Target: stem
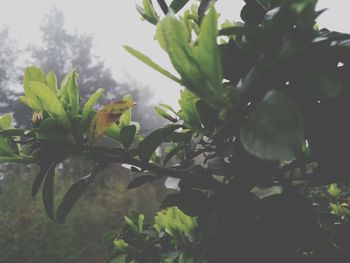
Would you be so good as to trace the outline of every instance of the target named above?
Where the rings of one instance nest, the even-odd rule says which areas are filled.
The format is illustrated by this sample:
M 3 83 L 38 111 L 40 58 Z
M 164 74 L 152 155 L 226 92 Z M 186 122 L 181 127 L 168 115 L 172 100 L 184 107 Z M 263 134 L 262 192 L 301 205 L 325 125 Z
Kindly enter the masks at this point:
M 159 177 L 159 178 L 168 176 L 175 178 L 183 179 L 187 178 L 188 179 L 193 176 L 188 169 L 178 169 L 163 167 L 157 165 L 152 163 L 145 163 L 138 159 L 134 158 L 124 151 L 123 152 L 119 151 L 119 150 L 113 153 L 113 151 L 109 152 L 105 152 L 102 148 L 98 147 L 100 148 L 95 150 L 92 157 L 95 161 L 103 163 L 110 162 L 115 162 L 140 167 L 141 169 L 150 171 Z M 221 189 L 224 185 L 210 176 L 205 178 L 203 178 L 206 185 L 210 185 L 214 189 Z
M 132 157 L 125 152 L 123 153 L 115 153 L 117 154 L 101 152 L 99 151 L 100 152 L 95 152 L 95 154 L 94 159 L 98 159 L 97 160 L 102 162 L 104 161 L 115 162 L 123 164 L 127 164 L 139 167 L 144 170 L 148 170 L 158 175 L 164 176 L 168 176 L 176 178 L 182 178 L 188 175 L 190 175 L 189 174 L 188 170 L 180 169 L 175 169 L 163 167 L 156 165 L 152 163 L 145 163 L 138 159 Z

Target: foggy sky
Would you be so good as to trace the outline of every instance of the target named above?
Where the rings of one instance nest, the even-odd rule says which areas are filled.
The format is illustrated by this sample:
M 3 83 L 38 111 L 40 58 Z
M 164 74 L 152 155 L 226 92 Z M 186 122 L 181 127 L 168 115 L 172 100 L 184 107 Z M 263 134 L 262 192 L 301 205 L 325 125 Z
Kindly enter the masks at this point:
M 11 36 L 16 39 L 22 48 L 40 42 L 40 34 L 39 27 L 42 19 L 53 6 L 63 10 L 66 18 L 66 28 L 70 31 L 76 30 L 80 33 L 86 33 L 94 37 L 94 53 L 106 62 L 106 66 L 112 70 L 114 78 L 118 81 L 135 81 L 152 87 L 155 91 L 155 100 L 176 106 L 180 88 L 179 85 L 170 80 L 151 69 L 127 53 L 121 46 L 127 44 L 139 50 L 148 55 L 158 63 L 168 69 L 176 75 L 166 55 L 154 40 L 155 27 L 141 20 L 135 8 L 135 0 L 15 0 L 0 0 L 0 27 L 9 26 Z M 331 8 L 319 18 L 320 27 L 325 26 L 331 29 L 350 33 L 350 24 L 348 23 L 347 10 L 349 10 L 350 4 L 347 0 L 320 0 L 318 8 Z M 244 0 L 220 0 L 215 6 L 221 14 L 220 20 L 229 19 L 239 20 L 239 13 Z

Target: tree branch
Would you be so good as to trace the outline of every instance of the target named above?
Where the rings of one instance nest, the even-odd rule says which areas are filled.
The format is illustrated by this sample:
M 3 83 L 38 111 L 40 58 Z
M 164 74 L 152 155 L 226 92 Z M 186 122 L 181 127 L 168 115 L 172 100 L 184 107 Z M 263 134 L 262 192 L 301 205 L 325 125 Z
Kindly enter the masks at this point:
M 177 169 L 162 167 L 152 163 L 145 163 L 138 159 L 132 157 L 126 152 L 116 151 L 106 152 L 103 148 L 97 147 L 92 152 L 92 156 L 94 160 L 104 162 L 115 162 L 123 164 L 127 164 L 139 167 L 144 170 L 148 170 L 158 175 L 164 176 L 168 176 L 176 178 L 182 178 L 189 175 L 189 171 L 184 169 Z

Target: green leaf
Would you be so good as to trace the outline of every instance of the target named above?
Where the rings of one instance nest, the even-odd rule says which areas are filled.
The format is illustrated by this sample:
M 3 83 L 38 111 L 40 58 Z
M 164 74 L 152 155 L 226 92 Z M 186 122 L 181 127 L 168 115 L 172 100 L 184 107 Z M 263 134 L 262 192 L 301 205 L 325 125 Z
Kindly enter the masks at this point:
M 29 104 L 28 100 L 27 100 L 26 96 L 20 96 L 18 97 L 20 102 L 21 102 L 29 107 L 31 107 Z
M 173 0 L 169 7 L 170 8 L 175 12 L 173 13 L 176 13 L 182 9 L 189 1 L 190 0 Z
M 217 44 L 217 14 L 213 6 L 204 19 L 200 31 L 197 45 L 190 44 L 190 33 L 185 20 L 178 20 L 171 12 L 163 19 L 157 25 L 156 37 L 161 47 L 167 52 L 174 67 L 181 77 L 182 84 L 189 90 L 198 96 L 205 99 L 207 103 L 216 107 L 216 108 L 225 106 L 230 99 L 225 89 L 222 89 L 222 70 L 220 54 Z
M 185 24 L 175 18 L 175 16 L 170 13 L 163 19 L 157 25 L 156 37 L 160 45 L 168 54 L 173 65 L 176 70 L 181 76 L 183 81 L 186 86 L 194 86 L 191 88 L 198 90 L 197 86 L 197 82 L 202 82 L 201 77 L 202 76 L 194 57 L 192 53 L 192 48 L 188 42 L 189 34 L 188 30 Z
M 68 92 L 69 100 L 70 112 L 72 116 L 79 114 L 79 88 L 77 80 L 77 75 L 76 71 L 74 71 L 70 74 L 69 81 L 67 92 Z
M 243 25 L 245 26 L 234 26 L 221 29 L 218 33 L 218 35 L 230 36 L 233 35 L 240 36 L 240 37 L 244 35 L 248 37 L 259 38 L 263 38 L 264 36 L 264 30 L 259 26 L 247 25 Z
M 108 261 L 108 263 L 127 263 L 126 259 L 127 255 L 118 255 L 117 257 L 112 259 L 113 260 Z
M 173 207 L 174 206 L 178 207 L 182 211 L 188 215 L 195 216 L 202 215 L 206 213 L 208 208 L 207 197 L 203 192 L 195 190 L 189 190 L 185 191 L 181 191 L 177 193 L 172 194 L 168 194 L 164 199 L 161 205 L 161 208 Z M 179 185 L 181 189 L 182 182 L 180 181 Z M 188 201 L 191 200 L 191 202 Z
M 198 113 L 197 111 L 196 104 L 199 99 L 198 97 L 188 90 L 186 89 L 182 91 L 181 91 L 179 103 L 181 110 L 178 114 L 180 118 L 184 121 L 184 124 L 195 131 L 201 131 L 203 128 L 203 126 Z
M 66 75 L 65 75 L 64 79 L 61 82 L 60 89 L 58 95 L 58 99 L 59 97 L 60 102 L 64 108 L 68 111 L 69 111 L 69 97 L 68 90 L 70 79 L 71 74 L 70 73 Z
M 130 109 L 123 113 L 119 120 L 119 122 L 118 127 L 122 128 L 126 126 L 130 126 L 131 122 L 131 107 Z M 123 96 L 123 101 L 133 102 L 132 97 L 131 95 L 127 95 Z
M 27 67 L 24 74 L 24 78 L 23 82 L 26 99 L 27 104 L 33 109 L 38 112 L 42 110 L 42 104 L 40 100 L 34 92 L 32 91 L 30 83 L 33 81 L 40 83 L 45 85 L 47 81 L 46 78 L 45 74 L 41 69 L 34 67 Z
M 48 173 L 52 164 L 48 163 L 45 163 L 40 165 L 40 169 L 37 175 L 36 176 L 32 186 L 32 191 L 31 193 L 33 197 L 36 195 L 39 190 L 40 187 L 45 177 Z
M 152 24 L 156 25 L 159 19 L 159 17 L 156 12 L 153 6 L 152 1 L 153 0 L 143 0 L 143 8 L 137 4 L 136 7 L 137 10 L 144 19 Z
M 0 156 L 4 157 L 9 156 L 10 156 L 14 157 L 15 155 L 14 150 L 10 144 L 7 138 L 0 136 Z
M 150 134 L 142 141 L 140 143 L 137 150 L 140 158 L 142 162 L 148 162 L 150 158 L 156 149 L 172 132 L 180 127 L 179 125 L 170 125 L 172 126 L 167 126 L 154 131 Z
M 138 231 L 138 227 L 136 225 L 129 217 L 125 216 L 124 217 L 124 218 L 128 225 L 132 230 L 132 232 L 133 230 L 135 234 L 136 234 L 140 233 Z
M 124 240 L 120 239 L 117 239 L 119 240 L 116 240 L 113 242 L 116 248 L 122 252 L 125 253 L 129 252 L 128 251 L 129 246 Z
M 17 156 L 1 156 L 1 152 L 0 155 L 0 163 L 29 163 L 33 161 L 28 161 L 24 159 L 20 158 Z
M 213 131 L 218 121 L 218 113 L 214 110 L 206 103 L 201 99 L 199 100 L 197 100 L 195 106 L 196 106 L 196 110 L 198 114 L 200 121 L 203 125 L 206 130 Z
M 128 184 L 127 189 L 133 189 L 141 186 L 145 184 L 153 181 L 157 179 L 158 177 L 151 175 L 141 175 L 143 176 L 139 176 L 134 179 Z
M 220 157 L 216 157 L 211 159 L 207 162 L 208 167 L 211 171 L 217 175 L 225 175 L 225 161 Z
M 211 83 L 210 88 L 217 92 L 217 90 L 221 88 L 222 82 L 222 68 L 220 55 L 219 50 L 217 43 L 218 29 L 218 15 L 214 7 L 212 6 L 209 11 L 207 15 L 204 17 L 200 28 L 200 32 L 198 40 L 198 45 L 194 49 L 194 55 L 200 67 L 202 73 L 207 79 Z
M 179 258 L 178 263 L 193 263 L 194 261 L 193 262 L 193 257 L 187 252 L 182 252 L 179 256 Z
M 143 213 L 142 215 L 141 213 L 138 217 L 138 228 L 140 235 L 143 231 L 144 217 Z
M 181 145 L 179 146 L 178 146 L 172 149 L 164 158 L 164 165 L 163 163 L 164 167 L 168 162 L 173 157 L 178 153 L 185 149 L 186 147 L 186 145 Z
M 245 149 L 252 154 L 262 159 L 273 160 L 292 160 L 302 153 L 302 149 L 305 139 L 304 140 L 303 121 L 302 116 L 292 100 L 282 92 L 274 90 L 268 92 L 263 99 L 249 115 L 240 131 L 240 139 Z
M 56 96 L 47 86 L 41 83 L 34 81 L 30 81 L 28 84 L 28 89 L 33 96 L 38 99 L 44 110 L 63 127 L 67 129 L 70 127 L 70 122 L 67 114 L 65 110 Z
M 78 179 L 69 189 L 64 196 L 62 201 L 57 210 L 56 215 L 56 221 L 59 223 L 64 223 L 67 215 L 74 205 L 97 174 L 96 170 L 95 172 L 92 173 Z
M 37 136 L 38 134 L 38 139 L 42 140 L 61 141 L 67 141 L 67 135 L 66 131 L 62 129 L 59 125 L 57 121 L 51 118 L 46 118 L 42 123 L 36 132 Z
M 57 87 L 57 78 L 54 72 L 52 71 L 50 72 L 46 75 L 47 85 L 54 93 L 55 94 L 57 95 L 59 91 Z
M 129 149 L 131 145 L 133 142 L 136 132 L 136 126 L 134 125 L 130 125 L 132 126 L 126 126 L 121 129 L 120 135 L 120 139 L 125 149 Z
M 10 128 L 12 129 L 1 130 L 0 128 L 0 136 L 5 137 L 22 136 L 24 136 L 27 131 L 28 130 L 17 128 Z
M 13 118 L 11 113 L 6 113 L 8 114 L 5 114 L 1 116 L 0 117 L 0 130 L 10 129 L 11 127 L 12 120 Z
M 332 184 L 328 187 L 327 192 L 332 196 L 336 198 L 337 197 L 341 194 L 341 190 L 335 182 L 334 184 Z
M 160 106 L 170 111 L 176 115 L 177 115 L 177 112 L 172 108 L 174 107 L 169 106 L 171 105 L 161 103 L 160 105 L 159 103 Z
M 88 124 L 90 114 L 94 105 L 95 105 L 102 96 L 104 94 L 105 90 L 101 88 L 100 88 L 93 94 L 92 94 L 86 102 L 83 108 L 81 123 L 82 127 L 84 128 L 88 127 L 89 123 Z
M 159 116 L 168 120 L 172 122 L 176 122 L 179 120 L 168 113 L 163 109 L 159 107 L 156 107 L 154 108 L 156 112 Z
M 54 185 L 55 169 L 56 165 L 53 161 L 53 163 L 51 163 L 45 175 L 45 177 L 42 194 L 44 207 L 47 214 L 50 218 L 54 220 L 55 216 L 54 215 Z
M 310 72 L 306 72 L 302 79 L 307 89 L 315 96 L 320 99 L 330 99 L 336 97 L 339 93 L 343 87 L 343 84 L 341 76 L 337 70 L 331 69 L 317 71 Z
M 181 80 L 176 77 L 156 63 L 147 56 L 140 52 L 128 46 L 124 46 L 124 47 L 129 53 L 154 69 L 165 76 L 181 84 Z

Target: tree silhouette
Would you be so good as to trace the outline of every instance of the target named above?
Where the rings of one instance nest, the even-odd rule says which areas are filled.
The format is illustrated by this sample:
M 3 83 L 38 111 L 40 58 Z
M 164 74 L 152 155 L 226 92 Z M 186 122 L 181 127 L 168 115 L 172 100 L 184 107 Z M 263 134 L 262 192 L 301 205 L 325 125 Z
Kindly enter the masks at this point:
M 0 32 L 0 113 L 6 112 L 13 111 L 13 102 L 15 101 L 14 94 L 14 89 L 11 90 L 9 86 L 13 80 L 15 76 L 16 72 L 16 68 L 15 64 L 17 60 L 17 51 L 15 41 L 9 36 L 9 32 L 8 28 L 3 28 Z

